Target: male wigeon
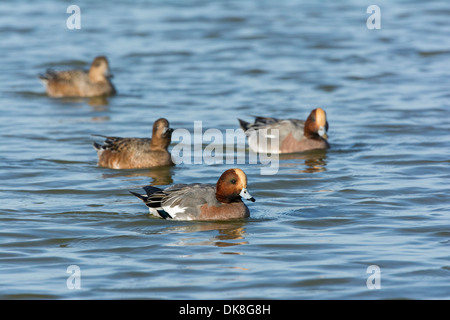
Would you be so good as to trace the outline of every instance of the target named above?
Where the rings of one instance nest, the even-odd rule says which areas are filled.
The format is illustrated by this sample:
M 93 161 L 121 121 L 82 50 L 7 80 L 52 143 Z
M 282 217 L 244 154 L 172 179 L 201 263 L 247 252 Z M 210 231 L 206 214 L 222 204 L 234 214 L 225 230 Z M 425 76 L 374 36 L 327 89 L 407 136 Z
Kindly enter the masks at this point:
M 46 88 L 47 94 L 51 97 L 91 97 L 113 95 L 117 92 L 110 80 L 112 76 L 110 72 L 107 58 L 103 56 L 99 56 L 94 59 L 90 67 L 89 71 L 81 70 L 55 71 L 50 69 L 44 74 L 39 76 Z
M 247 190 L 247 175 L 240 169 L 229 169 L 223 173 L 215 185 L 195 183 L 196 184 L 177 184 L 163 190 L 155 187 L 149 186 L 143 187 L 147 195 L 142 195 L 129 191 L 134 195 L 142 200 L 149 209 L 150 214 L 166 219 L 189 220 L 223 220 L 247 218 L 250 214 L 248 207 L 243 203 L 241 197 L 254 202 L 255 200 Z
M 98 156 L 98 166 L 107 167 L 115 169 L 126 169 L 147 168 L 161 166 L 167 166 L 174 165 L 170 154 L 168 150 L 171 140 L 173 129 L 169 127 L 169 121 L 163 117 L 154 122 L 153 127 L 152 138 L 126 138 L 95 135 L 93 136 L 100 136 L 106 138 L 104 144 L 100 145 L 94 142 L 93 145 L 97 152 Z
M 281 119 L 260 117 L 256 117 L 255 122 L 251 124 L 238 118 L 241 127 L 248 137 L 248 143 L 253 152 L 278 153 L 276 154 L 302 152 L 315 149 L 328 149 L 330 146 L 327 139 L 328 124 L 325 111 L 320 108 L 316 108 L 311 112 L 306 121 L 294 119 Z M 278 139 L 278 143 L 275 143 L 274 139 Z M 278 134 L 273 130 L 278 130 Z

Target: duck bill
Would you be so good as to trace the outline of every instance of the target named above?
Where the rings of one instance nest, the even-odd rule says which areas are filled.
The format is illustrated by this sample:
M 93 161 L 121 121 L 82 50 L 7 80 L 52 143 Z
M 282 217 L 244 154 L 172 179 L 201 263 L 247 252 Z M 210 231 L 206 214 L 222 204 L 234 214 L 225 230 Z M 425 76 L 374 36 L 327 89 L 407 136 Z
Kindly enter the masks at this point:
M 162 136 L 165 138 L 171 137 L 172 133 L 173 133 L 174 129 L 170 128 L 164 128 L 163 131 Z
M 108 69 L 104 74 L 105 77 L 109 79 L 114 77 L 115 76 L 111 73 L 110 72 Z
M 241 192 L 240 191 L 240 196 L 245 199 L 253 202 L 257 201 L 250 195 L 250 194 L 246 188 L 243 188 Z
M 326 140 L 328 139 L 328 136 L 326 130 L 323 126 L 321 126 L 318 131 L 319 136 Z

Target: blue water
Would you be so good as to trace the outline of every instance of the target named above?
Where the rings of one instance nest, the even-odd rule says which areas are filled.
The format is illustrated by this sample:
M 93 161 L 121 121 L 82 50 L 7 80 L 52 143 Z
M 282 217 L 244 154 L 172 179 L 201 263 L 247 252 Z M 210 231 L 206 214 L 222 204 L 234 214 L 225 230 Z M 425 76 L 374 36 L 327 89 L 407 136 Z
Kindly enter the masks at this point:
M 318 3 L 303 1 L 133 1 L 16 1 L 0 2 L 0 94 L 1 98 L 0 155 L 0 298 L 5 299 L 263 299 L 450 299 L 450 274 L 450 102 L 450 3 L 445 1 L 377 1 L 381 11 L 381 29 L 367 29 L 368 3 L 346 1 Z M 202 121 L 203 129 L 238 129 L 237 117 L 249 120 L 255 115 L 304 119 L 317 106 L 327 111 L 331 149 L 281 157 L 277 175 L 261 175 L 261 163 L 180 164 L 172 168 L 144 170 L 115 170 L 97 167 L 92 134 L 149 137 L 154 119 L 166 116 L 173 128 L 194 131 L 194 121 Z M 149 184 L 165 187 L 174 183 L 215 183 L 222 172 L 237 165 L 248 174 L 249 190 L 257 202 L 248 204 L 252 215 L 248 220 L 229 222 L 190 222 L 166 221 L 149 217 L 147 207 L 129 193 Z M 47 97 L 36 75 L 50 68 L 58 69 L 87 68 L 96 55 L 107 55 L 119 94 L 104 101 L 84 99 L 54 99 Z M 73 3 L 81 8 L 81 29 L 68 30 L 66 8 Z M 78 284 L 67 269 L 73 265 L 79 268 Z M 377 266 L 380 273 L 368 273 L 368 266 Z M 180 141 L 172 141 L 171 150 Z

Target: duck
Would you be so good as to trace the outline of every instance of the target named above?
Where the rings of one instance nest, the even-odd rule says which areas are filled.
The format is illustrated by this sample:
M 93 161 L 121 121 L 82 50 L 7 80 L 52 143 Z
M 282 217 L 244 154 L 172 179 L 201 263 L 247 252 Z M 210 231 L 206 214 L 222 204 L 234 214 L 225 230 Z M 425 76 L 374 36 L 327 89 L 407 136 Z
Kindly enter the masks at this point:
M 224 171 L 215 185 L 211 184 L 198 183 L 188 184 L 176 184 L 164 189 L 159 188 L 152 186 L 147 186 L 143 187 L 146 194 L 143 195 L 130 191 L 130 193 L 142 200 L 149 209 L 150 215 L 170 220 L 221 220 L 242 219 L 250 217 L 250 211 L 241 198 L 254 202 L 256 201 L 250 194 L 247 189 L 247 177 L 243 170 L 235 168 Z
M 171 140 L 173 130 L 169 125 L 169 121 L 164 118 L 160 118 L 153 123 L 152 138 L 127 138 L 99 135 L 92 135 L 105 138 L 105 142 L 101 145 L 93 141 L 93 148 L 97 151 L 98 161 L 98 166 L 102 167 L 106 167 L 114 169 L 136 169 L 166 166 L 170 166 L 174 165 L 171 155 L 168 150 Z
M 282 119 L 266 117 L 255 117 L 254 123 L 250 123 L 240 119 L 238 119 L 240 126 L 248 138 L 249 147 L 253 152 L 282 154 L 302 152 L 317 149 L 326 149 L 330 148 L 327 132 L 329 127 L 325 111 L 321 108 L 317 108 L 311 111 L 306 121 L 297 119 Z M 264 138 L 258 144 L 258 137 Z M 279 132 L 272 132 L 275 128 Z
M 112 75 L 110 72 L 108 60 L 105 56 L 97 56 L 93 61 L 88 71 L 84 70 L 77 70 L 55 71 L 51 69 L 48 69 L 45 74 L 40 74 L 39 77 L 45 86 L 47 95 L 51 97 L 59 98 L 64 97 L 87 97 L 110 96 L 116 94 L 116 90 L 110 79 Z

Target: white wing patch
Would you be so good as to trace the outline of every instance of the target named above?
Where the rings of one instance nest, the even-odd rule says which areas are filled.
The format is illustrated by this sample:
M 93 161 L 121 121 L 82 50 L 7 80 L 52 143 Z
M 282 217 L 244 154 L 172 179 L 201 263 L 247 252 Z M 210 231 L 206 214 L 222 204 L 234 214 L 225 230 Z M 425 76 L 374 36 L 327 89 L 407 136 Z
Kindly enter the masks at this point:
M 177 205 L 177 206 L 172 207 L 168 206 L 162 206 L 162 209 L 168 213 L 173 219 L 177 219 L 177 214 L 181 214 L 185 212 L 186 210 L 186 208 L 185 207 L 181 207 Z
M 161 208 L 172 217 L 172 219 L 188 220 L 192 220 L 192 218 L 187 217 L 189 216 L 185 216 L 179 217 L 177 219 L 177 214 L 180 214 L 185 212 L 186 210 L 186 208 L 178 206 L 171 207 L 169 206 L 165 206 Z M 161 218 L 161 216 L 155 208 L 149 208 L 149 210 L 150 214 L 159 218 Z

